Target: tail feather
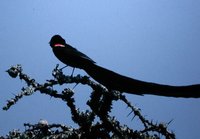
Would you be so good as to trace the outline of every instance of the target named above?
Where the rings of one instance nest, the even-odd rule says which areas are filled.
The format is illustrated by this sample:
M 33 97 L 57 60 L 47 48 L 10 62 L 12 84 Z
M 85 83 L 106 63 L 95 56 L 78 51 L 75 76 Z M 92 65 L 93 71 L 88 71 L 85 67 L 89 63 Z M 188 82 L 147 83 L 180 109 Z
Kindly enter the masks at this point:
M 182 86 L 175 86 L 165 85 L 137 80 L 132 78 L 121 75 L 110 70 L 104 68 L 95 64 L 90 64 L 92 65 L 86 65 L 88 66 L 84 69 L 93 79 L 107 87 L 109 89 L 115 90 L 123 92 L 127 92 L 127 93 L 140 95 L 149 94 L 161 96 L 174 97 L 193 98 L 199 98 L 200 96 L 200 85 L 198 84 L 194 85 Z

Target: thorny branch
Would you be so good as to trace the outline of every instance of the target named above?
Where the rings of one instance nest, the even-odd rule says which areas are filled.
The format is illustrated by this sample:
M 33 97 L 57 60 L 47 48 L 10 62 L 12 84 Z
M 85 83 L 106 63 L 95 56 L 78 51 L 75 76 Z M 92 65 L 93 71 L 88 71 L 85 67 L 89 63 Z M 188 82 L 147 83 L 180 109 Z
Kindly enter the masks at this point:
M 61 69 L 58 69 L 58 64 L 53 70 L 51 75 L 55 78 L 46 81 L 45 83 L 41 84 L 35 81 L 36 80 L 23 73 L 21 65 L 16 65 L 7 70 L 9 75 L 14 78 L 19 77 L 19 79 L 24 80 L 27 86 L 22 88 L 20 93 L 16 95 L 13 99 L 8 100 L 6 106 L 3 107 L 3 110 L 7 110 L 25 96 L 29 96 L 37 92 L 48 95 L 52 97 L 60 99 L 67 104 L 71 111 L 72 120 L 80 126 L 76 129 L 62 125 L 57 124 L 53 124 L 49 125 L 48 122 L 39 122 L 38 124 L 32 125 L 28 123 L 24 125 L 27 128 L 23 134 L 18 131 L 13 131 L 8 135 L 17 136 L 15 135 L 22 136 L 32 137 L 49 136 L 59 137 L 86 138 L 90 137 L 103 138 L 113 138 L 117 137 L 142 139 L 143 138 L 160 138 L 160 135 L 162 135 L 167 139 L 175 139 L 175 134 L 167 130 L 167 125 L 162 123 L 158 124 L 148 120 L 141 114 L 140 109 L 133 106 L 131 104 L 122 93 L 114 90 L 109 90 L 100 84 L 90 80 L 88 76 L 83 76 L 79 75 L 75 76 L 70 76 L 64 75 Z M 123 125 L 114 117 L 110 115 L 112 107 L 112 102 L 119 100 L 123 101 L 132 111 L 128 114 L 134 113 L 133 118 L 138 117 L 141 122 L 144 126 L 144 129 L 140 130 L 134 130 L 125 125 Z M 56 85 L 70 84 L 71 83 L 82 84 L 91 87 L 93 91 L 92 92 L 90 98 L 87 103 L 91 110 L 87 110 L 84 112 L 79 111 L 74 102 L 75 102 L 73 97 L 74 93 L 72 89 L 66 88 L 60 93 L 52 87 Z M 100 121 L 94 122 L 96 117 L 99 117 Z M 13 134 L 15 132 L 20 134 Z

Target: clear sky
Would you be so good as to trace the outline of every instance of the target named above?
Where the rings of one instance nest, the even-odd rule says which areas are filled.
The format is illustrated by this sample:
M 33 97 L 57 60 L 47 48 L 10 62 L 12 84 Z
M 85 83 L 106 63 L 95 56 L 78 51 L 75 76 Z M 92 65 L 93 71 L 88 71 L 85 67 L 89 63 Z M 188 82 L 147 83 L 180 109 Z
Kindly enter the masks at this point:
M 200 0 L 194 0 L 113 0 L 78 0 L 80 1 L 70 0 L 21 0 L 15 1 L 8 0 L 0 2 L 0 78 L 0 105 L 1 109 L 6 103 L 6 100 L 11 98 L 15 94 L 19 92 L 24 83 L 17 79 L 11 79 L 5 72 L 11 65 L 22 64 L 24 71 L 39 82 L 42 83 L 47 79 L 51 79 L 51 72 L 57 63 L 60 63 L 53 54 L 48 43 L 51 37 L 55 34 L 60 34 L 70 44 L 86 54 L 100 65 L 124 75 L 146 81 L 172 85 L 181 85 L 196 84 L 200 83 L 200 67 L 199 63 L 200 55 Z M 131 103 L 142 109 L 142 113 L 149 119 L 153 119 L 156 122 L 168 122 L 173 119 L 169 127 L 172 130 L 176 133 L 177 138 L 183 139 L 194 138 L 192 139 L 200 138 L 199 130 L 200 128 L 200 114 L 199 109 L 200 103 L 200 99 L 179 99 L 145 95 L 147 96 L 126 95 Z M 8 111 L 4 111 L 0 110 L 0 135 L 4 135 L 13 129 L 19 128 L 23 130 L 23 123 L 29 122 L 36 123 L 41 119 L 45 119 L 52 123 L 60 123 L 72 125 L 69 115 L 69 110 L 64 103 L 50 97 L 37 93 L 29 97 L 26 97 L 20 101 Z M 126 117 L 129 111 L 124 104 L 117 102 L 113 110 L 113 115 L 117 115 L 122 123 L 127 124 L 131 127 L 138 126 L 133 122 L 131 122 L 131 117 Z M 86 91 L 82 86 L 78 86 L 75 91 L 79 90 L 75 96 L 77 105 L 84 111 L 86 107 L 85 103 L 91 92 Z M 76 69 L 75 74 L 86 74 Z M 70 73 L 71 69 L 67 69 L 65 74 Z

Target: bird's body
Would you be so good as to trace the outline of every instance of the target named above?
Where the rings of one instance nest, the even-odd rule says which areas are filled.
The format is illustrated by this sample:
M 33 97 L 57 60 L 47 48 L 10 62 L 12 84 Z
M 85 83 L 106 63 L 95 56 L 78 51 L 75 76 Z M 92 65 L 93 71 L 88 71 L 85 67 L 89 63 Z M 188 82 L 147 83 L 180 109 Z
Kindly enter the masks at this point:
M 89 64 L 91 64 L 95 63 L 94 61 L 84 54 L 80 52 L 76 49 L 72 47 L 69 45 L 68 45 L 65 47 L 57 47 L 53 48 L 53 51 L 56 57 L 62 62 L 68 65 L 69 66 L 76 68 L 85 69 L 83 68 Z M 68 48 L 67 50 L 66 47 Z M 67 54 L 67 58 L 66 56 Z
M 79 68 L 84 70 L 95 80 L 108 88 L 108 89 L 140 95 L 146 94 L 150 94 L 162 96 L 173 97 L 181 97 L 190 98 L 188 97 L 199 98 L 200 96 L 200 86 L 199 84 L 195 85 L 181 86 L 175 86 L 165 85 L 137 80 L 129 77 L 124 76 L 107 69 L 97 65 L 96 64 L 93 60 L 86 55 L 69 45 L 68 45 L 62 37 L 58 35 L 56 35 L 51 38 L 50 42 L 50 46 L 51 46 L 55 55 L 59 60 L 65 64 L 74 68 Z
M 66 43 L 64 39 L 60 36 L 58 35 L 54 35 L 56 36 L 53 36 L 50 42 L 50 46 L 51 46 L 54 53 L 57 58 L 62 62 L 74 68 L 77 68 L 84 69 L 84 68 L 86 65 L 96 63 L 93 60 L 86 55 L 82 53 L 76 49 L 71 46 L 67 44 Z

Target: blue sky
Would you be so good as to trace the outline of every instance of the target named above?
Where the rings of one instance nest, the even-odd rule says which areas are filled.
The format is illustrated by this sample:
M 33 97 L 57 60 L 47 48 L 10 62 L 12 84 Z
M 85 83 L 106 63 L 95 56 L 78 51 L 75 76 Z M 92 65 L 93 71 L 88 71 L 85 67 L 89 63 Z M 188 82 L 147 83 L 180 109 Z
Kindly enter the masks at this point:
M 6 100 L 11 98 L 15 94 L 19 92 L 24 83 L 17 79 L 11 79 L 5 72 L 11 65 L 20 64 L 23 66 L 25 72 L 42 84 L 47 79 L 51 79 L 51 72 L 57 63 L 61 64 L 54 56 L 48 43 L 51 37 L 55 34 L 60 34 L 70 44 L 86 54 L 102 66 L 122 74 L 141 80 L 172 85 L 179 85 L 196 84 L 200 83 L 200 68 L 199 64 L 200 54 L 200 8 L 199 10 L 200 1 L 196 0 L 129 0 L 125 1 L 119 0 L 103 0 L 99 1 L 95 0 L 82 0 L 78 1 L 64 0 L 52 1 L 54 0 L 36 0 L 32 1 L 28 0 L 24 0 L 14 1 L 9 0 L 0 2 L 0 15 L 1 19 L 0 26 L 0 59 L 2 59 L 0 66 L 0 108 L 6 104 Z M 149 119 L 153 119 L 157 122 L 167 122 L 174 119 L 169 128 L 175 132 L 178 138 L 184 139 L 193 138 L 200 138 L 199 132 L 200 124 L 200 114 L 199 109 L 200 103 L 200 99 L 180 99 L 152 96 L 145 96 L 127 95 L 129 100 L 138 107 L 142 109 L 142 113 Z M 52 123 L 60 123 L 72 125 L 69 115 L 69 110 L 65 104 L 47 96 L 37 93 L 29 97 L 24 98 L 8 111 L 4 111 L 0 110 L 0 135 L 5 134 L 12 129 L 19 128 L 23 130 L 23 123 L 27 122 L 36 123 L 41 119 L 45 119 Z M 113 115 L 117 115 L 121 122 L 127 124 L 131 127 L 135 127 L 134 122 L 131 122 L 131 118 L 125 116 L 130 112 L 124 104 L 116 102 L 113 111 Z M 86 107 L 85 103 L 90 93 L 86 87 L 79 86 L 74 90 L 78 92 L 75 96 L 77 105 L 84 111 Z M 85 72 L 76 69 L 75 74 L 85 74 Z M 66 74 L 70 73 L 71 69 L 67 69 Z

